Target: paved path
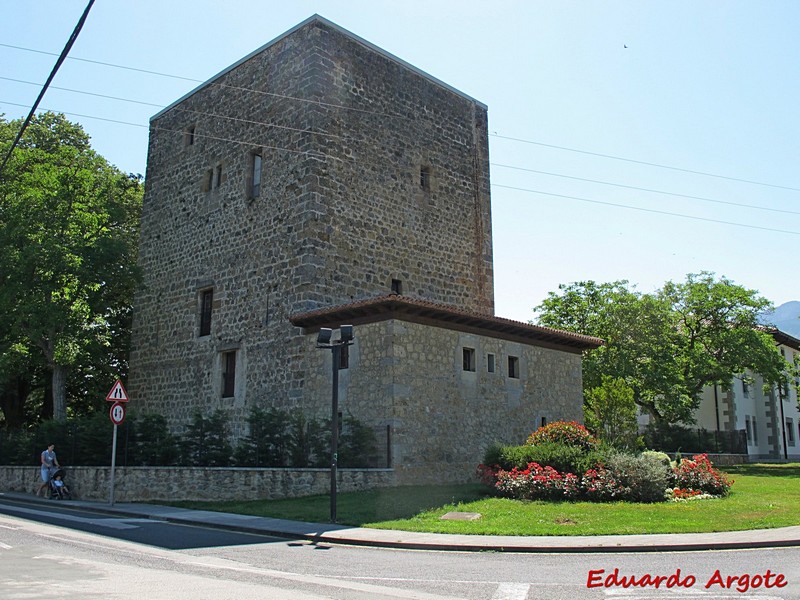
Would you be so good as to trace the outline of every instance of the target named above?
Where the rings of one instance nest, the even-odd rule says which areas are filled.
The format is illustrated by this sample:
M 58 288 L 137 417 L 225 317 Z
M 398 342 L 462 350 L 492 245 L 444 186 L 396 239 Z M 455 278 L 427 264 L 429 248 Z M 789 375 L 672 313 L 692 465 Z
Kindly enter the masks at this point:
M 502 536 L 423 533 L 363 528 L 329 524 L 321 524 L 207 511 L 184 509 L 154 504 L 132 503 L 115 503 L 113 507 L 107 503 L 72 500 L 64 503 L 71 506 L 134 518 L 151 518 L 177 523 L 216 527 L 237 531 L 329 543 L 396 548 L 471 551 L 543 552 L 602 552 L 673 551 L 756 548 L 800 546 L 800 526 L 763 530 L 711 533 L 577 536 Z M 40 505 L 48 505 L 54 502 L 28 494 L 7 492 L 0 494 L 0 503 L 5 499 Z

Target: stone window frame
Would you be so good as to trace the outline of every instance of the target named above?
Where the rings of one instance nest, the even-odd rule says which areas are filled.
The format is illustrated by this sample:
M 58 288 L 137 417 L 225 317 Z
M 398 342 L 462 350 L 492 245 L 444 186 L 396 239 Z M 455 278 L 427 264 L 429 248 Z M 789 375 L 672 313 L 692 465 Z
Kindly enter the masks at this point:
M 508 377 L 512 379 L 520 379 L 520 360 L 518 356 L 510 355 L 509 354 L 507 363 L 508 365 Z
M 211 335 L 211 328 L 213 320 L 213 316 L 214 286 L 205 286 L 197 291 L 198 303 L 198 337 L 206 337 Z
M 259 148 L 253 150 L 248 154 L 247 185 L 247 193 L 250 200 L 255 199 L 261 196 L 261 189 L 263 177 L 263 150 Z
M 231 398 L 235 398 L 236 392 L 236 377 L 237 365 L 239 353 L 236 347 L 231 349 L 226 349 L 220 352 L 221 368 L 221 397 L 224 399 Z
M 195 145 L 196 141 L 196 131 L 197 127 L 196 124 L 191 124 L 184 129 L 183 134 L 183 143 L 184 149 Z
M 466 372 L 476 372 L 476 352 L 475 348 L 468 347 L 464 346 L 462 349 L 462 370 Z
M 427 164 L 421 164 L 419 171 L 419 188 L 426 192 L 431 192 L 432 168 Z

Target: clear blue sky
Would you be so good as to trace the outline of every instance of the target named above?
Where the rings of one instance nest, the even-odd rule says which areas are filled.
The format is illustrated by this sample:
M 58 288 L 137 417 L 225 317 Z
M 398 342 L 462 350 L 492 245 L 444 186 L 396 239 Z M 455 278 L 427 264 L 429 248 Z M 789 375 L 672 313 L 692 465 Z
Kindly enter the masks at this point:
M 709 270 L 758 291 L 776 304 L 800 299 L 797 250 L 800 239 L 800 34 L 800 2 L 787 1 L 521 1 L 243 0 L 213 1 L 202 0 L 97 0 L 82 33 L 41 104 L 83 124 L 100 153 L 124 171 L 145 173 L 149 116 L 239 59 L 316 12 L 489 106 L 496 306 L 497 315 L 525 321 L 533 317 L 532 309 L 561 283 L 590 279 L 601 281 L 627 279 L 649 292 L 668 280 L 682 280 L 687 273 Z M 25 116 L 57 57 L 6 45 L 59 54 L 86 4 L 86 0 L 0 0 L 0 109 L 9 119 Z M 75 57 L 188 78 L 167 77 L 84 62 Z M 139 103 L 92 96 L 86 92 L 133 100 Z

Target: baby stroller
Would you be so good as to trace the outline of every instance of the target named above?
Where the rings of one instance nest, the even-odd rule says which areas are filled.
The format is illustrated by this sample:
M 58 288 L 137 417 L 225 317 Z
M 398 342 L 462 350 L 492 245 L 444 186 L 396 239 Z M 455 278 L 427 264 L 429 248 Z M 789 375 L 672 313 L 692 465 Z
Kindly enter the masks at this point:
M 59 468 L 52 473 L 49 481 L 50 499 L 61 500 L 66 500 L 71 499 L 71 494 L 64 481 L 65 471 Z

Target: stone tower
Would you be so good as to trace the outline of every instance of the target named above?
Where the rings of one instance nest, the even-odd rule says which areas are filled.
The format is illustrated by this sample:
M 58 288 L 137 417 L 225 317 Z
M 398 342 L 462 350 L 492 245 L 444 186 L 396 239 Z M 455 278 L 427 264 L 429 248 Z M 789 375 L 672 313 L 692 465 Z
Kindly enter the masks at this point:
M 143 410 L 169 411 L 179 421 L 220 407 L 230 411 L 239 433 L 249 406 L 265 404 L 291 408 L 320 402 L 302 395 L 309 349 L 299 329 L 289 323 L 292 314 L 394 293 L 489 316 L 494 311 L 487 122 L 486 106 L 317 15 L 312 17 L 223 71 L 152 118 L 139 260 L 146 279 L 136 300 L 130 392 Z

